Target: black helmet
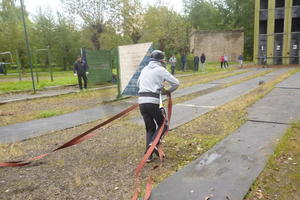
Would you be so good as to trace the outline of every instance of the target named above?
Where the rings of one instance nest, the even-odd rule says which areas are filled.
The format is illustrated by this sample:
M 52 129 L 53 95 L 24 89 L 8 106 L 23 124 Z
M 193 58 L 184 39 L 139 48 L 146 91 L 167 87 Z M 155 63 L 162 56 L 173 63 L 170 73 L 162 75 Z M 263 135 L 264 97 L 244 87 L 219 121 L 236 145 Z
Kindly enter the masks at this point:
M 164 60 L 164 56 L 165 56 L 164 52 L 163 52 L 159 50 L 155 50 L 153 51 L 152 52 L 150 58 L 153 58 L 151 59 L 159 61 Z

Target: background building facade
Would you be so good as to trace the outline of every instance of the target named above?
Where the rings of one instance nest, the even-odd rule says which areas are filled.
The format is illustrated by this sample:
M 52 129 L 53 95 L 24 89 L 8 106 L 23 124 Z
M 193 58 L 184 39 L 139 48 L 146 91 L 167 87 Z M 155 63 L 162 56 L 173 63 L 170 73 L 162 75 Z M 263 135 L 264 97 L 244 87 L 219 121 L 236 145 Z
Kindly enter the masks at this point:
M 300 52 L 300 0 L 255 0 L 255 7 L 254 42 L 254 62 L 259 64 L 263 64 L 265 59 L 268 64 L 300 64 L 299 58 Z
M 219 58 L 223 55 L 227 55 L 230 61 L 237 61 L 237 57 L 243 53 L 244 45 L 244 30 L 235 30 L 233 31 L 196 31 L 192 33 L 190 40 L 190 49 L 193 54 L 199 56 L 203 53 L 205 53 L 208 62 L 214 62 L 219 61 Z

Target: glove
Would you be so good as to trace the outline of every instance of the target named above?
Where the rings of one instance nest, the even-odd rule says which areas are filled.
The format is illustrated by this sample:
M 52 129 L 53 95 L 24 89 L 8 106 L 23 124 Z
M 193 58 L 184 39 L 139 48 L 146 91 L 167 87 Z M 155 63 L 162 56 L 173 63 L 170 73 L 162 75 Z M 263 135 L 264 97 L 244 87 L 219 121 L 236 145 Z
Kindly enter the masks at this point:
M 90 74 L 88 73 L 90 72 L 86 72 L 86 75 Z
M 74 73 L 74 76 L 77 76 L 77 73 Z

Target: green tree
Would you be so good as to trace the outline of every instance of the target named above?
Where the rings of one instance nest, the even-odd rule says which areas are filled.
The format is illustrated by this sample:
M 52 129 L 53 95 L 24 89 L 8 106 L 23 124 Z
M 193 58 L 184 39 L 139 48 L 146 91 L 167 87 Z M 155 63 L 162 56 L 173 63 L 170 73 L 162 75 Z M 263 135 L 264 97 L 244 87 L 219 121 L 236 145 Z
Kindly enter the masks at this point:
M 113 0 L 62 0 L 68 12 L 75 17 L 80 18 L 84 22 L 84 26 L 90 28 L 89 34 L 89 38 L 92 44 L 94 49 L 98 50 L 101 48 L 100 37 L 104 31 L 106 25 L 113 21 L 112 16 L 114 16 L 113 12 L 113 8 L 116 6 L 116 2 Z
M 190 28 L 189 21 L 184 17 L 172 10 L 165 6 L 158 6 L 156 7 L 152 6 L 147 9 L 144 18 L 145 24 L 143 30 L 144 30 L 144 34 L 141 41 L 153 41 L 158 49 L 165 51 L 169 54 L 176 52 L 183 51 L 187 52 L 189 45 L 189 38 Z
M 84 45 L 81 39 L 81 34 L 77 29 L 74 23 L 68 19 L 60 13 L 57 13 L 57 23 L 54 28 L 54 32 L 55 36 L 54 35 L 55 42 L 52 46 L 52 54 L 54 59 L 59 65 L 63 66 L 64 70 L 69 70 L 70 65 L 71 66 L 75 59 L 78 54 L 79 56 L 79 49 L 84 46 Z
M 132 43 L 136 44 L 141 38 L 143 34 L 143 31 L 142 31 L 144 23 L 143 16 L 143 11 L 144 9 L 142 7 L 141 0 L 119 0 L 119 15 L 118 13 L 120 24 L 120 32 L 124 33 L 125 37 L 128 36 L 132 41 Z
M 244 52 L 246 59 L 251 60 L 252 60 L 253 54 L 254 21 L 254 11 L 255 1 L 253 0 L 224 0 L 220 2 L 217 4 L 222 15 L 224 20 L 228 23 L 229 27 L 233 29 L 244 29 L 245 33 L 245 39 Z
M 10 51 L 14 54 L 15 51 L 17 50 L 19 53 L 21 60 L 22 69 L 24 70 L 25 65 L 26 61 L 25 47 L 25 43 L 23 34 L 23 30 L 21 18 L 21 13 L 20 8 L 16 5 L 16 1 L 14 0 L 2 0 L 0 3 L 0 52 L 6 51 Z M 27 13 L 25 17 L 28 22 L 28 26 L 30 26 L 31 25 L 28 18 L 28 17 Z M 15 56 L 14 59 L 16 59 Z

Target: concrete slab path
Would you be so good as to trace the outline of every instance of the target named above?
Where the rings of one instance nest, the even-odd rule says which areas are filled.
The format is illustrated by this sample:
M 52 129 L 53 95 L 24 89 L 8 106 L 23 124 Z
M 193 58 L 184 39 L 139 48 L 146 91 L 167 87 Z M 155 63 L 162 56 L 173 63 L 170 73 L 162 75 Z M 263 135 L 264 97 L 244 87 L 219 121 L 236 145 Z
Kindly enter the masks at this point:
M 253 182 L 263 169 L 269 156 L 273 153 L 276 142 L 283 134 L 291 122 L 300 118 L 300 89 L 289 89 L 279 88 L 283 85 L 289 86 L 296 85 L 299 80 L 300 72 L 297 73 L 281 83 L 263 99 L 259 101 L 248 109 L 249 114 L 248 119 L 250 120 L 233 133 L 196 160 L 168 178 L 154 189 L 151 199 L 156 200 L 184 200 L 204 200 L 207 196 L 212 195 L 210 200 L 242 200 L 247 193 Z
M 28 92 L 14 93 L 10 94 L 6 94 L 0 95 L 0 104 L 2 104 L 20 101 L 36 99 L 48 97 L 58 96 L 68 94 L 82 92 L 76 87 L 62 87 L 60 88 L 50 89 L 38 91 L 37 92 L 36 94 L 32 94 Z M 91 88 L 87 90 L 100 90 L 110 88 L 116 88 L 115 84 L 111 86 L 107 86 L 98 88 Z M 114 96 L 109 99 L 111 99 L 115 98 Z
M 259 86 L 259 81 L 263 80 L 264 82 L 269 81 L 282 74 L 288 71 L 290 69 L 279 69 L 265 75 L 243 82 L 239 84 L 235 85 L 210 93 L 198 97 L 191 100 L 180 103 L 173 106 L 173 111 L 171 123 L 169 128 L 173 129 L 186 123 L 228 102 L 251 91 Z M 134 122 L 143 125 L 144 123 L 142 118 L 143 117 L 139 116 L 135 119 L 133 119 Z

